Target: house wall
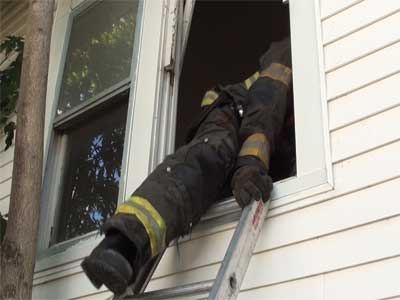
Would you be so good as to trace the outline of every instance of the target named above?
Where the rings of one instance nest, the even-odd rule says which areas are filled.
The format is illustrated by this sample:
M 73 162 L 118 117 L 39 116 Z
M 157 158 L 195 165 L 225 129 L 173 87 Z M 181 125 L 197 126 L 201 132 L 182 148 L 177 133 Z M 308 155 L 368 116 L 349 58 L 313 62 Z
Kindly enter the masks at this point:
M 0 6 L 0 40 L 3 40 L 5 37 L 10 35 L 23 36 L 25 32 L 25 26 L 27 15 L 28 1 L 14 1 L 4 0 L 6 1 L 1 1 Z
M 239 299 L 305 299 L 309 300 L 360 299 L 400 299 L 400 286 L 397 281 L 400 276 L 400 203 L 397 198 L 400 187 L 400 133 L 398 129 L 398 121 L 400 117 L 400 102 L 398 90 L 400 83 L 400 68 L 398 62 L 400 58 L 400 4 L 398 0 L 320 0 L 322 37 L 325 57 L 326 93 L 329 115 L 329 125 L 333 163 L 334 187 L 332 191 L 317 195 L 271 210 L 246 276 Z M 194 232 L 191 240 L 180 243 L 179 254 L 175 247 L 169 247 L 148 289 L 165 288 L 200 280 L 214 279 L 236 224 L 226 224 L 209 229 Z M 78 299 L 105 299 L 108 294 L 104 289 L 96 291 L 82 274 L 77 260 L 57 268 L 57 272 L 40 268 L 36 273 L 34 295 L 37 299 L 73 298 Z M 7 153 L 0 153 L 0 166 L 7 160 Z
M 20 36 L 24 36 L 25 32 L 25 26 L 27 15 L 27 11 L 28 5 L 27 1 L 1 1 L 0 6 L 0 41 L 4 40 L 4 38 L 10 35 Z M 5 137 L 3 132 L 0 132 L 0 213 L 5 214 L 8 212 L 11 186 L 12 166 L 14 150 L 14 145 L 4 152 L 5 144 Z M 16 117 L 14 115 L 11 119 L 15 121 Z

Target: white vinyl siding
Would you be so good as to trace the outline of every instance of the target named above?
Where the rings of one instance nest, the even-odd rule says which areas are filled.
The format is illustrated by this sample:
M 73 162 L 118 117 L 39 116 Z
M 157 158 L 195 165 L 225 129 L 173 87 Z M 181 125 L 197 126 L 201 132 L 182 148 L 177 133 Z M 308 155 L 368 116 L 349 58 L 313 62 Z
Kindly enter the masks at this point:
M 329 103 L 330 128 L 332 131 L 350 125 L 363 119 L 371 117 L 376 114 L 393 108 L 399 105 L 399 94 L 392 92 L 400 86 L 400 72 L 393 75 L 375 82 L 367 87 L 360 89 Z M 350 110 L 351 114 L 348 113 Z
M 319 0 L 321 7 L 321 27 L 323 35 L 327 97 L 333 166 L 334 190 L 309 197 L 305 196 L 295 202 L 279 200 L 281 204 L 272 207 L 245 279 L 239 299 L 272 299 L 337 300 L 400 299 L 400 240 L 400 204 L 398 197 L 400 186 L 400 132 L 398 126 L 400 101 L 399 86 L 400 82 L 399 63 L 398 26 L 394 26 L 400 6 L 399 0 L 372 1 L 368 0 Z M 195 230 L 190 241 L 180 243 L 179 256 L 176 247 L 169 247 L 148 289 L 165 288 L 200 280 L 214 279 L 235 225 L 230 223 L 211 228 L 203 227 Z M 96 291 L 81 273 L 77 257 L 72 263 L 49 270 L 45 264 L 38 263 L 35 278 L 35 294 L 37 298 L 54 298 L 105 299 L 108 294 L 104 290 Z M 76 249 L 84 255 L 88 252 L 87 246 L 77 244 Z
M 336 0 L 334 1 L 320 1 L 321 13 L 321 19 L 323 20 L 330 17 L 335 14 L 337 14 L 342 11 L 349 9 L 352 6 L 357 4 L 364 0 Z
M 364 0 L 325 20 L 323 24 L 324 38 L 324 44 L 332 43 L 361 29 L 387 17 L 399 10 L 398 0 L 387 0 L 383 1 L 379 0 Z M 331 2 L 334 6 L 337 1 L 327 1 L 325 2 Z
M 27 15 L 28 1 L 3 1 L 0 5 L 0 40 L 3 40 L 6 36 L 13 35 L 20 36 L 24 36 L 26 28 L 25 24 L 26 22 Z
M 10 35 L 20 36 L 24 36 L 26 28 L 25 23 L 26 23 L 28 3 L 25 1 L 5 1 L 0 4 L 0 42 Z M 1 130 L 0 135 L 0 213 L 5 214 L 8 212 L 9 203 L 11 188 L 11 182 L 14 151 L 14 144 L 6 151 L 4 151 L 5 145 L 5 135 Z M 15 116 L 11 119 L 15 121 L 16 117 Z

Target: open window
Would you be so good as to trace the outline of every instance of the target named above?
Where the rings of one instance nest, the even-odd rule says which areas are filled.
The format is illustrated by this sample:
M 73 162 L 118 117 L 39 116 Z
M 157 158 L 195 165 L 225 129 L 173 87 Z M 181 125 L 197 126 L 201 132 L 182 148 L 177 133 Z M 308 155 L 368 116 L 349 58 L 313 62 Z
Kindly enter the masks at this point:
M 198 1 L 185 1 L 185 6 L 180 15 L 182 38 L 176 42 L 183 47 L 176 51 L 176 63 L 174 77 L 168 81 L 174 80 L 174 90 L 171 94 L 160 98 L 161 107 L 169 106 L 156 123 L 161 130 L 155 132 L 158 138 L 153 140 L 154 149 L 158 149 L 158 154 L 153 161 L 153 167 L 167 154 L 183 144 L 189 126 L 199 114 L 201 100 L 205 92 L 217 84 L 225 84 L 241 82 L 258 70 L 258 59 L 268 48 L 271 42 L 290 36 L 292 51 L 293 89 L 292 101 L 293 105 L 292 119 L 288 114 L 287 122 L 294 122 L 292 129 L 284 133 L 286 146 L 282 144 L 272 159 L 271 171 L 274 182 L 274 186 L 272 207 L 284 206 L 312 195 L 332 188 L 331 164 L 330 165 L 326 111 L 326 105 L 323 101 L 325 91 L 323 74 L 321 34 L 319 24 L 319 1 L 286 1 L 286 4 L 279 0 L 253 1 Z M 219 217 L 239 210 L 233 198 L 215 205 L 204 219 Z M 163 128 L 165 132 L 173 130 L 173 134 L 163 134 Z
M 268 48 L 271 42 L 279 40 L 289 36 L 290 32 L 289 15 L 289 7 L 278 1 L 197 1 L 193 14 L 179 84 L 175 146 L 178 147 L 184 144 L 188 127 L 201 112 L 200 104 L 205 91 L 218 84 L 226 85 L 243 81 L 259 70 L 258 59 Z M 289 107 L 287 115 L 281 141 L 275 154 L 272 158 L 270 174 L 275 182 L 296 175 L 295 166 L 295 146 L 294 127 L 289 125 L 293 118 L 293 112 Z M 290 107 L 293 107 L 293 97 L 289 96 Z

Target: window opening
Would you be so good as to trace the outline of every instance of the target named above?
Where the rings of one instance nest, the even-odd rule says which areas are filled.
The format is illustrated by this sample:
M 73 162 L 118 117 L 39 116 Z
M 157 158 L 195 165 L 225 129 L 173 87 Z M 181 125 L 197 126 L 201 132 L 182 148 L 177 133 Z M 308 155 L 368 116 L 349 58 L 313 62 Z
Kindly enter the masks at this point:
M 243 81 L 259 69 L 258 62 L 259 57 L 267 50 L 271 42 L 282 39 L 290 34 L 289 13 L 289 8 L 280 1 L 196 1 L 187 44 L 179 86 L 176 134 L 176 148 L 184 144 L 188 126 L 192 124 L 201 111 L 200 103 L 205 92 L 209 89 L 218 84 L 224 85 Z M 271 160 L 271 177 L 276 181 L 296 175 L 296 163 L 295 140 L 293 109 L 293 95 L 289 95 L 291 104 L 288 110 L 281 141 Z

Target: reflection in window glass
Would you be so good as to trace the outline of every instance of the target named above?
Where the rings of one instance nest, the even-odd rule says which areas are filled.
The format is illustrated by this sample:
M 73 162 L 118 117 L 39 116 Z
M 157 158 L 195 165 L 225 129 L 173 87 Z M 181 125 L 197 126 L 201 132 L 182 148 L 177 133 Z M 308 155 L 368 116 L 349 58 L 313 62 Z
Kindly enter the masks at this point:
M 121 81 L 129 77 L 133 51 L 134 36 L 138 9 L 138 0 L 125 0 L 121 1 L 105 0 L 91 6 L 78 15 L 74 16 L 61 86 L 59 102 L 57 113 L 59 115 Z
M 65 132 L 67 136 L 66 170 L 62 186 L 64 187 L 59 215 L 56 242 L 61 242 L 98 229 L 106 218 L 114 213 L 117 202 L 119 183 L 121 175 L 121 167 L 127 107 L 127 100 L 122 104 L 115 104 L 113 109 L 108 108 L 106 112 L 89 120 L 83 124 Z

